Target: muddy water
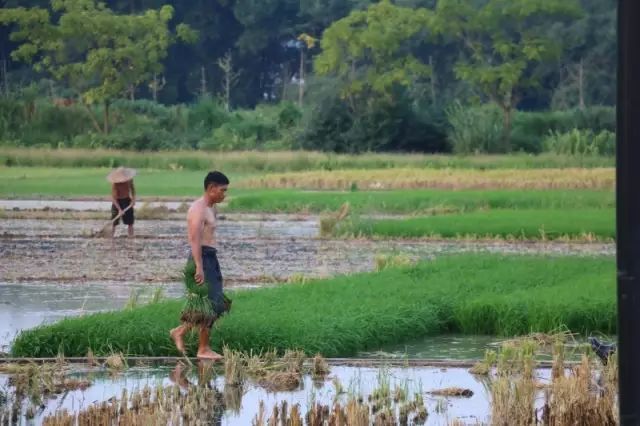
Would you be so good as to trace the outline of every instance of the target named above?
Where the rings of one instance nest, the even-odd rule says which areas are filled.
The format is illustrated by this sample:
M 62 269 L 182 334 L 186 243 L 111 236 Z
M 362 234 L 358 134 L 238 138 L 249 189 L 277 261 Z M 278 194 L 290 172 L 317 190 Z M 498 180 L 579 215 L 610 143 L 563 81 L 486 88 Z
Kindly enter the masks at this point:
M 151 286 L 142 284 L 131 283 L 105 282 L 98 284 L 63 283 L 55 285 L 48 283 L 34 282 L 27 285 L 21 284 L 0 283 L 0 351 L 7 351 L 10 342 L 18 331 L 34 327 L 44 323 L 50 323 L 68 316 L 75 316 L 109 310 L 122 309 L 128 302 L 132 293 L 138 296 L 137 300 L 141 303 L 148 302 L 156 288 L 160 288 L 164 297 L 179 297 L 183 292 L 183 285 L 178 283 Z
M 305 377 L 300 389 L 290 392 L 280 392 L 270 393 L 250 383 L 245 385 L 240 412 L 226 411 L 212 424 L 231 425 L 249 425 L 257 414 L 260 401 L 265 403 L 267 418 L 270 414 L 273 405 L 286 401 L 291 405 L 300 404 L 302 414 L 306 412 L 312 401 L 331 405 L 335 399 L 346 403 L 348 394 L 336 395 L 336 390 L 332 380 L 336 378 L 347 393 L 361 395 L 366 402 L 368 397 L 379 386 L 381 377 L 389 380 L 391 392 L 397 387 L 407 387 L 410 396 L 417 392 L 423 396 L 428 413 L 427 425 L 446 425 L 458 419 L 465 424 L 486 423 L 489 419 L 489 396 L 486 382 L 470 374 L 464 369 L 452 368 L 448 369 L 434 368 L 390 368 L 386 369 L 355 367 L 341 367 L 333 366 L 328 380 L 319 384 L 313 382 L 310 377 Z M 92 404 L 120 396 L 123 388 L 133 391 L 142 389 L 146 386 L 153 388 L 159 385 L 167 386 L 173 383 L 169 378 L 172 367 L 156 369 L 131 369 L 120 375 L 114 376 L 107 373 L 91 373 L 85 376 L 94 384 L 84 391 L 71 391 L 63 397 L 49 402 L 44 410 L 33 419 L 34 424 L 39 424 L 45 416 L 58 410 L 66 409 L 73 413 Z M 448 387 L 461 387 L 473 391 L 473 396 L 469 398 L 451 397 L 447 398 L 431 396 L 429 391 Z M 224 386 L 224 377 L 218 376 L 209 383 L 222 393 Z M 200 384 L 196 373 L 192 371 L 186 375 L 191 385 Z M 0 388 L 7 388 L 7 378 L 0 375 Z M 541 371 L 537 373 L 543 380 L 549 377 L 548 371 Z

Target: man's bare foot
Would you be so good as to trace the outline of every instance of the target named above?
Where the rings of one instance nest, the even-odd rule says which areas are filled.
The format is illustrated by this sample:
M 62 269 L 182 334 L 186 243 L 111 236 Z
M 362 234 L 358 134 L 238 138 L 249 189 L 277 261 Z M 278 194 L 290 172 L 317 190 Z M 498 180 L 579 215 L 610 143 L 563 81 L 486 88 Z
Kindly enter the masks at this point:
M 202 350 L 198 350 L 197 357 L 200 359 L 204 359 L 214 361 L 218 361 L 223 359 L 223 356 L 207 348 L 207 349 Z
M 175 328 L 170 331 L 170 335 L 174 342 L 179 352 L 184 355 L 186 350 L 185 347 L 183 339 L 183 334 L 181 328 L 182 327 L 178 327 L 176 328 Z

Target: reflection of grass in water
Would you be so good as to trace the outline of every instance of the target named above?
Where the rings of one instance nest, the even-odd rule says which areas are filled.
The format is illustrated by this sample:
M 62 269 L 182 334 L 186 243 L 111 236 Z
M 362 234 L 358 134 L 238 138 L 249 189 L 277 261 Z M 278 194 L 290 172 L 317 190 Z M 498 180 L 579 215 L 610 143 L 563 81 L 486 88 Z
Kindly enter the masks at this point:
M 479 334 L 514 336 L 536 331 L 551 332 L 564 325 L 573 332 L 597 331 L 614 334 L 616 325 L 614 263 L 612 258 L 592 258 L 473 254 L 442 256 L 437 260 L 399 269 L 390 268 L 378 273 L 359 274 L 306 283 L 244 291 L 234 293 L 234 310 L 217 324 L 212 334 L 212 344 L 219 349 L 224 342 L 244 351 L 295 348 L 303 349 L 308 354 L 320 353 L 325 356 L 347 356 L 356 352 L 427 335 L 446 333 Z M 102 313 L 69 319 L 22 332 L 14 342 L 12 352 L 18 356 L 55 356 L 61 346 L 66 356 L 83 356 L 90 347 L 98 356 L 113 351 L 142 355 L 177 355 L 167 331 L 177 325 L 182 301 L 171 300 L 127 311 Z M 189 340 L 189 350 L 194 350 L 194 338 Z
M 581 210 L 496 210 L 439 216 L 402 219 L 368 220 L 357 220 L 345 223 L 336 227 L 335 235 L 348 235 L 399 238 L 419 238 L 423 237 L 440 238 L 498 238 L 512 240 L 532 239 L 537 240 L 609 240 L 615 238 L 615 213 L 613 209 Z

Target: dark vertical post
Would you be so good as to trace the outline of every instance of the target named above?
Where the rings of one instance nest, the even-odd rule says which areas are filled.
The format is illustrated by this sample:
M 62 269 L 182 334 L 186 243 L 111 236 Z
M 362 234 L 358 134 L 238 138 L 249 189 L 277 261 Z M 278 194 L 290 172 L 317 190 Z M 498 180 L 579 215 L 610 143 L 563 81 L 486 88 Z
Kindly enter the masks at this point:
M 620 400 L 620 417 L 621 425 L 640 425 L 640 50 L 640 0 L 618 0 L 618 7 L 617 139 L 616 164 L 617 226 L 618 332 L 619 382 Z

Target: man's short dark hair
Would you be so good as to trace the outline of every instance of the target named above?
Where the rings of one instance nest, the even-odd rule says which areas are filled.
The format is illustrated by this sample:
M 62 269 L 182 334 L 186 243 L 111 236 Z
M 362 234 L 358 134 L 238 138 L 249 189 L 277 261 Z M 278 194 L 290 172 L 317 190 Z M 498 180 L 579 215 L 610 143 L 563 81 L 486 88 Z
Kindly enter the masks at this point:
M 229 179 L 222 173 L 218 171 L 212 171 L 207 174 L 204 181 L 204 187 L 205 191 L 210 185 L 215 185 L 219 186 L 224 185 L 229 185 Z

